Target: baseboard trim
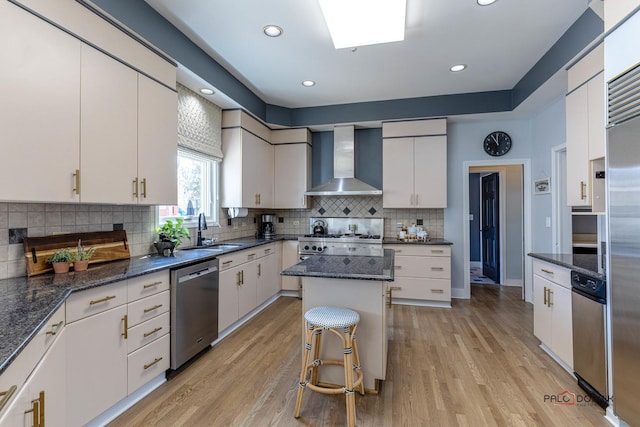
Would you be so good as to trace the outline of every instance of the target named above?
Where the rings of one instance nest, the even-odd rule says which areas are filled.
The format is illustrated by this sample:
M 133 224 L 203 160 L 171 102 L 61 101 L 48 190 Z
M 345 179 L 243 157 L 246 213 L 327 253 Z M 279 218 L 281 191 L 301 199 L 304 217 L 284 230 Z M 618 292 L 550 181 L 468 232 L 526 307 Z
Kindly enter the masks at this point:
M 465 290 L 462 288 L 451 288 L 451 295 L 452 299 L 470 299 L 470 297 L 466 295 Z
M 393 305 L 406 305 L 427 307 L 444 308 L 451 308 L 451 304 L 449 302 L 437 301 L 419 300 L 411 299 L 393 298 Z
M 522 287 L 523 285 L 523 283 L 521 279 L 507 279 L 503 284 L 503 286 L 509 286 L 518 287 Z

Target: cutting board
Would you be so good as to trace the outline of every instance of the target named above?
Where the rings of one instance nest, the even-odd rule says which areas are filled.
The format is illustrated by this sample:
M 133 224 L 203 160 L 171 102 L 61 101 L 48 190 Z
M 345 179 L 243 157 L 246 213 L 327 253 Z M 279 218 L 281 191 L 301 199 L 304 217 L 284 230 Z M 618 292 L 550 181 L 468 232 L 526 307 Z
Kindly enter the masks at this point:
M 75 252 L 79 238 L 85 250 L 95 246 L 96 250 L 88 264 L 101 263 L 116 260 L 130 258 L 129 247 L 125 230 L 112 231 L 62 234 L 42 237 L 25 237 L 23 243 L 27 266 L 27 275 L 32 276 L 45 273 L 53 270 L 52 265 L 46 261 L 57 249 L 68 248 Z

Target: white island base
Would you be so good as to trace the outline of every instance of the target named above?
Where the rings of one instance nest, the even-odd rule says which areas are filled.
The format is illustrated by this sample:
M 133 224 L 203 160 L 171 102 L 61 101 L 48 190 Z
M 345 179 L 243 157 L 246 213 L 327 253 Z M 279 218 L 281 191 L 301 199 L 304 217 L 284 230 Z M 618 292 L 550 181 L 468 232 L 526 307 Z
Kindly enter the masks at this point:
M 344 307 L 357 311 L 360 316 L 360 321 L 356 330 L 356 336 L 361 366 L 364 377 L 364 385 L 366 393 L 377 393 L 379 380 L 384 380 L 386 375 L 387 355 L 387 336 L 386 289 L 388 281 L 309 277 L 302 277 L 302 290 L 303 310 L 302 315 L 303 339 L 302 352 L 304 349 L 305 329 L 304 313 L 311 308 L 319 306 L 331 306 Z M 343 352 L 341 342 L 337 336 L 331 332 L 325 331 L 322 336 L 321 359 L 342 359 Z M 342 366 L 325 365 L 320 368 L 319 382 L 325 384 L 344 385 L 344 370 Z

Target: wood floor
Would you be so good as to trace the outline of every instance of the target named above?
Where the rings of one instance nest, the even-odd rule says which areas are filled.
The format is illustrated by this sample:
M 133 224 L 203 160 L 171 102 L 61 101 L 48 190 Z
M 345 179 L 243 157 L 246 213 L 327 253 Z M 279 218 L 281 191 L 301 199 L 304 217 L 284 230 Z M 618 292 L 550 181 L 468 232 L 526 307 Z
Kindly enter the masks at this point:
M 390 332 L 388 372 L 378 395 L 356 395 L 357 426 L 608 426 L 602 409 L 592 404 L 560 406 L 545 400 L 545 396 L 554 396 L 565 390 L 582 395 L 574 379 L 538 347 L 539 342 L 532 334 L 532 306 L 520 301 L 521 288 L 472 285 L 472 300 L 454 300 L 452 309 L 394 306 L 390 312 L 394 324 Z M 282 297 L 239 330 L 206 353 L 179 375 L 160 387 L 113 422 L 112 426 L 344 426 L 345 414 L 344 397 L 305 392 L 300 420 L 293 419 L 300 364 L 301 303 L 298 299 Z

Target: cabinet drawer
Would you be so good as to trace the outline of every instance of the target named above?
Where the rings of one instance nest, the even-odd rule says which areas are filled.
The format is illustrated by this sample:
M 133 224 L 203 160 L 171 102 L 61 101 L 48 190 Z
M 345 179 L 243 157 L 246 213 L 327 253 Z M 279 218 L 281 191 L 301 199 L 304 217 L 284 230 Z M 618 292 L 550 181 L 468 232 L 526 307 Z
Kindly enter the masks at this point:
M 168 370 L 170 365 L 169 355 L 170 343 L 170 335 L 168 334 L 128 355 L 127 361 L 128 363 L 127 371 L 128 377 L 128 394 L 130 394 L 152 379 Z
M 219 259 L 219 270 L 222 271 L 237 266 L 246 262 L 246 256 L 245 251 L 241 251 L 221 256 Z
M 167 312 L 129 329 L 128 334 L 127 345 L 128 353 L 131 353 L 165 335 L 170 331 L 170 314 Z
M 256 248 L 254 249 L 256 249 L 258 253 L 257 258 L 259 258 L 267 256 L 276 253 L 276 245 L 274 242 L 273 244 L 263 245 Z
M 392 249 L 396 252 L 396 256 L 419 256 L 442 257 L 451 257 L 451 250 L 450 246 L 422 245 L 401 244 L 399 245 L 384 245 L 384 248 L 388 249 Z
M 39 362 L 65 326 L 65 304 L 63 304 L 52 316 L 36 334 L 13 362 L 9 365 L 0 378 L 0 393 L 6 393 L 10 394 L 2 412 L 0 412 L 0 416 L 8 407 L 13 399 L 16 397 L 32 370 Z M 1 394 L 0 399 L 1 401 L 7 394 Z
M 170 291 L 165 291 L 146 298 L 135 301 L 128 305 L 128 326 L 131 327 L 135 326 L 145 321 L 153 318 L 161 314 L 169 311 L 170 303 Z
M 82 291 L 71 294 L 66 302 L 66 319 L 67 323 L 71 323 L 80 319 L 103 312 L 126 303 L 127 293 L 127 281 L 121 281 L 115 283 Z
M 128 285 L 127 290 L 129 302 L 133 301 L 161 292 L 168 290 L 170 286 L 170 279 L 169 272 L 168 270 L 128 279 Z
M 571 285 L 570 270 L 556 265 L 535 259 L 533 261 L 533 273 L 568 289 L 571 289 Z
M 451 298 L 451 285 L 450 280 L 440 279 L 429 279 L 411 278 L 408 277 L 404 278 L 398 278 L 388 287 L 394 287 L 393 294 L 393 298 L 400 298 L 424 300 L 441 301 L 449 302 Z
M 398 256 L 395 258 L 394 273 L 396 277 L 432 278 L 435 279 L 450 279 L 451 275 L 450 258 L 442 257 L 424 257 Z

